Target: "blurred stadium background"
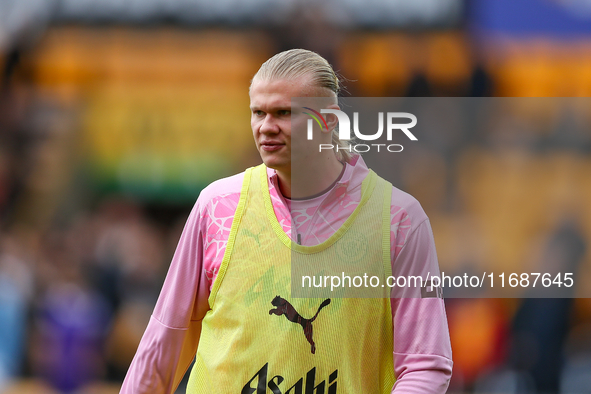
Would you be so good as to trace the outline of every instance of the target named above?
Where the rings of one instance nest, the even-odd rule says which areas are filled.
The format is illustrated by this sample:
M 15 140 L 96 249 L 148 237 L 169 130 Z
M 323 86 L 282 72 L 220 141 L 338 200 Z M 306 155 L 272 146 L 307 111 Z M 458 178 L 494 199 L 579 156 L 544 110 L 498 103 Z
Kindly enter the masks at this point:
M 344 0 L 340 1 L 202 0 L 0 0 L 0 393 L 117 393 L 155 303 L 185 219 L 201 189 L 210 182 L 260 162 L 249 129 L 248 81 L 263 61 L 278 51 L 299 46 L 320 52 L 348 79 L 349 96 L 420 97 L 589 97 L 591 93 L 591 0 Z M 421 138 L 423 153 L 404 169 L 396 186 L 418 197 L 431 219 L 441 263 L 445 267 L 476 267 L 484 261 L 496 261 L 505 271 L 526 272 L 532 261 L 543 260 L 550 266 L 588 267 L 591 259 L 591 100 L 580 99 L 575 106 L 559 106 L 547 101 L 522 101 L 512 109 L 520 121 L 493 123 L 477 136 L 433 133 Z M 446 299 L 455 364 L 450 393 L 591 393 L 591 299 L 451 299 Z M 578 281 L 576 286 L 588 288 L 590 282 Z

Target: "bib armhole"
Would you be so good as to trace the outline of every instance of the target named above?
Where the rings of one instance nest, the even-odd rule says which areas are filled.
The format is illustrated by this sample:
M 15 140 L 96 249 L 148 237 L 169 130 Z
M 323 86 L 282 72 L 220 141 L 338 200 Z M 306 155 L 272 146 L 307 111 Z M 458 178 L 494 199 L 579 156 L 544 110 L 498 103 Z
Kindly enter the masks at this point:
M 383 237 L 382 241 L 383 259 L 385 280 L 392 275 L 391 248 L 391 209 L 392 189 L 393 187 L 391 183 L 384 181 L 386 183 L 384 193 L 383 209 L 382 213 L 383 217 L 382 224 L 383 226 L 382 231 Z M 390 297 L 390 292 L 388 291 L 388 297 Z M 387 285 L 384 289 L 388 289 Z
M 225 275 L 231 256 L 233 250 L 237 232 L 244 213 L 248 197 L 248 192 L 250 185 L 253 168 L 246 169 L 244 177 L 239 200 L 233 220 L 227 244 L 218 274 L 214 282 L 208 301 L 210 308 L 213 309 L 216 296 Z

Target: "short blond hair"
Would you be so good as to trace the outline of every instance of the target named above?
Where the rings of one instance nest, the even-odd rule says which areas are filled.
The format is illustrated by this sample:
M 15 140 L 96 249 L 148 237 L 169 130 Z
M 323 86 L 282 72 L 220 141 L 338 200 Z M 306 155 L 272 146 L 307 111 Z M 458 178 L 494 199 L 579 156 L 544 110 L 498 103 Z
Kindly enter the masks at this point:
M 267 80 L 290 79 L 296 79 L 305 75 L 310 77 L 313 86 L 327 89 L 337 98 L 342 88 L 341 80 L 327 60 L 315 52 L 303 49 L 292 49 L 277 54 L 272 57 L 262 64 L 260 68 L 254 76 L 252 82 L 256 79 Z M 340 140 L 338 135 L 338 131 L 336 128 L 332 130 L 332 143 L 336 148 L 338 145 L 337 157 L 340 161 L 349 162 L 352 157 L 350 141 Z

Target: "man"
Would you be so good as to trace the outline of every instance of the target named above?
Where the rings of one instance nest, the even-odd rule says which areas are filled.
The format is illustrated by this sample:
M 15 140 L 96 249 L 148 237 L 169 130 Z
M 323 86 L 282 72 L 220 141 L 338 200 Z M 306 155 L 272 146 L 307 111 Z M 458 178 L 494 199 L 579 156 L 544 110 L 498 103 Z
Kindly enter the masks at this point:
M 250 89 L 252 128 L 255 142 L 264 164 L 237 175 L 214 182 L 202 192 L 188 220 L 151 319 L 122 386 L 121 393 L 172 393 L 194 358 L 195 362 L 188 385 L 187 393 L 329 393 L 445 393 L 452 370 L 451 349 L 443 301 L 439 298 L 291 298 L 291 256 L 303 256 L 319 266 L 346 258 L 347 246 L 365 233 L 363 258 L 383 261 L 383 274 L 425 271 L 438 272 L 433 238 L 427 217 L 415 198 L 393 187 L 367 169 L 362 159 L 345 150 L 316 152 L 319 143 L 342 144 L 335 131 L 337 117 L 327 115 L 325 127 L 311 140 L 291 137 L 306 121 L 306 117 L 292 112 L 291 97 L 325 98 L 328 108 L 336 109 L 340 82 L 326 60 L 312 52 L 298 49 L 283 52 L 266 61 L 253 79 Z M 298 160 L 297 173 L 292 173 L 294 157 Z

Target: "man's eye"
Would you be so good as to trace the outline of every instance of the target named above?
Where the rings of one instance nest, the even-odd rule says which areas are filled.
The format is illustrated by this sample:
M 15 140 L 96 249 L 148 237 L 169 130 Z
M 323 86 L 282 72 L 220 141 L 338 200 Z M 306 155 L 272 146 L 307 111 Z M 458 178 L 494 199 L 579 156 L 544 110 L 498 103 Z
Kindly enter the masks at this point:
M 283 116 L 287 116 L 291 115 L 291 111 L 289 110 L 280 110 L 279 113 L 279 115 Z
M 263 116 L 264 114 L 264 112 L 260 110 L 256 110 L 252 112 L 254 113 L 253 114 L 257 116 Z

